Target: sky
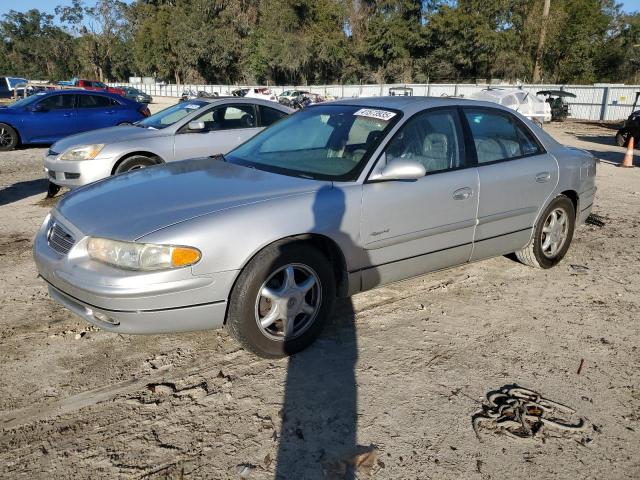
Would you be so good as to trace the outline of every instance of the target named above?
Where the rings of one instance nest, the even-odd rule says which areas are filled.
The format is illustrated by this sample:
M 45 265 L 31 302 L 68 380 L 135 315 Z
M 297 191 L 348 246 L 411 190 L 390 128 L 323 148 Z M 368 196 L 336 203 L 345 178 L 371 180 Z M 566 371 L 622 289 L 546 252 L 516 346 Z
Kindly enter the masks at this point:
M 22 11 L 26 11 L 35 8 L 39 10 L 48 12 L 53 14 L 56 6 L 61 5 L 71 5 L 71 0 L 0 0 L 0 15 L 7 13 L 11 10 Z M 91 4 L 93 0 L 85 0 L 85 4 Z M 128 3 L 132 3 L 133 0 L 123 0 Z M 640 4 L 640 0 L 636 1 Z
M 11 10 L 24 11 L 34 8 L 52 13 L 57 5 L 66 4 L 71 4 L 71 0 L 0 0 L 0 15 L 4 14 Z M 623 10 L 629 12 L 640 11 L 640 0 L 622 0 Z M 130 3 L 134 0 L 124 0 Z M 91 0 L 85 2 L 91 4 Z

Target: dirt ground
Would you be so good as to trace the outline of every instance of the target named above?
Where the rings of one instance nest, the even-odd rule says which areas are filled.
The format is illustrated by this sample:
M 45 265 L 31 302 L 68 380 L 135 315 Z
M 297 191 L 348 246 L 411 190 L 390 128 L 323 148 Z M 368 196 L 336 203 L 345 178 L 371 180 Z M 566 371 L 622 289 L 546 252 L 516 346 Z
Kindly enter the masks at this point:
M 359 465 L 356 478 L 408 479 L 603 479 L 640 479 L 640 169 L 617 169 L 624 150 L 614 146 L 612 126 L 573 121 L 545 127 L 560 141 L 590 150 L 605 160 L 598 167 L 598 193 L 594 211 L 605 219 L 604 227 L 588 225 L 577 228 L 569 254 L 559 266 L 546 272 L 528 268 L 508 258 L 496 258 L 380 288 L 341 302 L 330 327 L 314 346 L 289 360 L 265 361 L 239 349 L 224 331 L 152 336 L 124 336 L 97 330 L 54 303 L 47 294 L 44 282 L 37 278 L 31 252 L 33 236 L 54 201 L 46 201 L 42 167 L 43 148 L 26 148 L 0 156 L 0 478 L 121 478 L 296 479 L 355 478 L 344 473 L 350 460 Z M 524 385 L 572 408 L 587 421 L 585 430 L 575 435 L 544 428 L 533 438 L 516 438 L 481 428 L 479 441 L 471 424 L 488 392 L 509 384 Z

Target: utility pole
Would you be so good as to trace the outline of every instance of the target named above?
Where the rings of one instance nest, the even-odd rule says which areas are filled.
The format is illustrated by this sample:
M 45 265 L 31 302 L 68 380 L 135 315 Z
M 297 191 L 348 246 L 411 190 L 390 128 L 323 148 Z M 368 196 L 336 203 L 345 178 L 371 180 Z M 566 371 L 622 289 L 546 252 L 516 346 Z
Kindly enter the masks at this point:
M 533 82 L 536 83 L 540 81 L 541 75 L 541 65 L 544 48 L 544 44 L 550 8 L 550 0 L 544 0 L 543 12 L 538 44 L 535 60 L 533 75 Z

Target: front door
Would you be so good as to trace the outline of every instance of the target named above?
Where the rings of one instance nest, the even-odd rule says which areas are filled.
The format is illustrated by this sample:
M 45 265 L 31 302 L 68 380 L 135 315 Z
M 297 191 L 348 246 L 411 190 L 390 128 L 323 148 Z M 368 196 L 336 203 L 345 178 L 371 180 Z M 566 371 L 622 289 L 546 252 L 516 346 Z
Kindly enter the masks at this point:
M 44 97 L 41 101 L 37 102 L 34 106 L 23 118 L 23 133 L 25 142 L 36 143 L 40 142 L 45 143 L 52 143 L 64 137 L 78 132 L 78 126 L 77 113 L 74 103 L 75 94 L 61 93 Z
M 368 182 L 363 185 L 362 216 L 362 239 L 368 264 L 362 270 L 363 289 L 467 262 L 471 254 L 478 199 L 478 172 L 466 155 L 459 114 L 456 109 L 434 109 L 417 114 L 403 126 L 386 146 L 382 161 L 389 162 L 396 158 L 414 159 L 424 164 L 427 174 L 416 181 L 394 181 Z
M 493 109 L 464 108 L 464 115 L 472 134 L 477 156 L 480 191 L 478 213 L 478 224 L 475 235 L 472 260 L 507 254 L 523 248 L 529 241 L 537 215 L 558 183 L 558 166 L 556 160 L 546 152 L 526 125 L 509 112 Z
M 174 151 L 175 160 L 209 156 L 226 153 L 252 137 L 262 129 L 258 126 L 255 106 L 251 104 L 229 104 L 208 109 L 192 121 L 204 123 L 204 130 L 198 131 L 190 131 L 187 124 L 181 128 L 175 136 Z

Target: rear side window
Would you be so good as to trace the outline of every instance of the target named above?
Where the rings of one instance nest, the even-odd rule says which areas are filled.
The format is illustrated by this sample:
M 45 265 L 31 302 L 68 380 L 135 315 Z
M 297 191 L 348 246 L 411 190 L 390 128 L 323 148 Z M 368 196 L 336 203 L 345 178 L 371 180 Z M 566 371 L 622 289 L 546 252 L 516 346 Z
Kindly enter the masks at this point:
M 511 115 L 507 113 L 495 112 L 488 110 L 479 110 L 465 109 L 465 116 L 470 127 L 477 155 L 478 164 L 482 164 L 540 154 L 542 151 L 530 132 Z
M 58 95 L 53 95 L 46 98 L 39 102 L 38 105 L 48 110 L 65 109 L 69 109 L 73 108 L 74 99 L 74 95 L 64 94 Z
M 111 98 L 103 96 L 97 95 L 80 95 L 79 97 L 78 108 L 95 108 L 108 107 L 114 104 Z
M 274 123 L 287 115 L 287 114 L 278 110 L 271 108 L 263 106 L 259 106 L 261 119 L 261 126 L 268 126 Z

